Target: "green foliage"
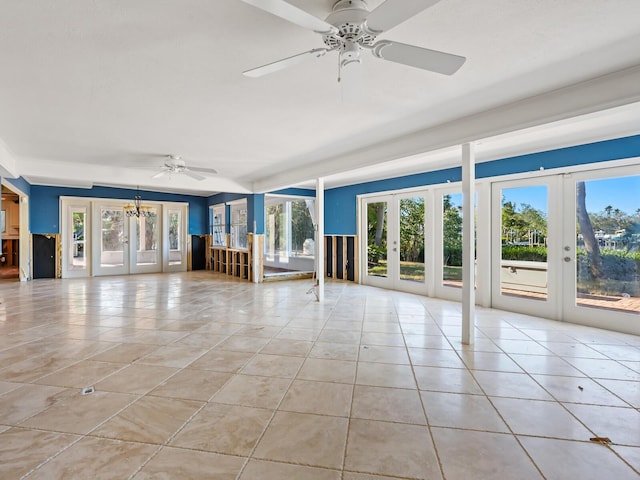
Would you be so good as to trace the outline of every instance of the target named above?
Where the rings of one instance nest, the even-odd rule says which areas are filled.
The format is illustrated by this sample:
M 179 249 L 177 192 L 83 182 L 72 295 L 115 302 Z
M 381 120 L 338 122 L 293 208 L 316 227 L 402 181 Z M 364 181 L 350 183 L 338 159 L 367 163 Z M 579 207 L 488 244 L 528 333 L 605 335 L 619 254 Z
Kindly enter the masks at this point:
M 386 249 L 387 227 L 387 220 L 386 216 L 387 210 L 387 206 L 386 202 L 377 202 L 368 204 L 367 208 L 368 232 L 368 245 L 385 246 Z
M 502 245 L 502 260 L 509 260 L 530 261 L 547 262 L 547 248 L 543 246 L 532 246 L 510 245 Z
M 531 205 L 522 203 L 519 208 L 514 202 L 508 202 L 503 199 L 502 212 L 502 243 L 520 242 L 543 243 L 547 236 L 547 219 L 545 213 L 532 207 Z
M 626 281 L 633 282 L 640 273 L 640 252 L 629 252 L 621 250 L 602 250 L 601 254 L 603 266 L 603 272 L 601 280 L 609 279 L 619 281 Z M 590 272 L 590 259 L 588 253 L 583 248 L 577 251 L 577 260 L 578 264 L 577 268 L 578 278 L 586 280 L 593 278 Z
M 615 209 L 611 206 L 606 206 L 603 212 L 595 213 L 589 213 L 589 217 L 593 227 L 594 231 L 602 231 L 608 234 L 612 234 L 619 230 L 625 229 L 629 232 L 640 232 L 640 209 L 636 211 L 632 216 L 616 208 Z
M 425 214 L 423 197 L 400 199 L 400 260 L 408 262 L 424 262 L 424 216 Z
M 386 247 L 381 245 L 368 244 L 368 260 L 369 264 L 377 264 L 380 262 L 381 258 L 385 257 L 386 253 Z
M 443 196 L 443 245 L 444 265 L 453 266 L 462 266 L 462 215 L 458 208 L 452 204 L 450 195 Z
M 275 248 L 279 250 L 284 250 L 287 246 L 286 229 L 290 227 L 291 243 L 291 249 L 294 251 L 302 251 L 305 240 L 310 238 L 314 239 L 315 234 L 311 215 L 307 207 L 305 200 L 287 200 L 283 199 L 281 202 L 267 206 L 266 210 L 267 218 L 273 216 L 274 222 L 274 229 L 268 233 L 273 236 Z M 290 217 L 288 220 L 285 208 L 285 203 L 290 203 Z

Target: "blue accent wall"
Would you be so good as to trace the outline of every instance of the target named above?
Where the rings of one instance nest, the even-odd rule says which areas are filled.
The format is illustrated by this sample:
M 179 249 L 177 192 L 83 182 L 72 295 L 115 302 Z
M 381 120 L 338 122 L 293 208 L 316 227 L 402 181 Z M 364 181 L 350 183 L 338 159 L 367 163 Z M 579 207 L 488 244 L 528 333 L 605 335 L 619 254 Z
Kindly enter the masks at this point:
M 255 234 L 264 234 L 265 201 L 265 197 L 264 194 L 255 194 L 253 197 L 252 202 L 248 202 L 248 216 L 251 220 L 248 226 L 248 231 L 251 232 L 254 230 L 254 221 L 255 223 Z
M 486 178 L 534 171 L 538 171 L 541 167 L 546 170 L 557 168 L 631 158 L 640 156 L 640 135 L 627 137 L 519 156 L 476 164 L 476 178 Z M 330 235 L 357 235 L 356 212 L 358 195 L 447 183 L 447 181 L 456 182 L 461 180 L 461 167 L 392 178 L 331 189 L 325 191 L 325 234 Z
M 30 189 L 30 229 L 32 234 L 54 234 L 59 233 L 60 204 L 59 200 L 61 196 L 133 200 L 138 190 L 97 186 L 89 189 L 44 186 L 34 185 Z M 207 199 L 204 197 L 139 190 L 143 200 L 151 201 L 182 202 L 189 204 L 188 234 L 207 234 Z
M 548 169 L 625 159 L 640 156 L 640 135 L 627 137 L 541 152 L 481 163 L 476 166 L 476 178 L 485 178 L 509 174 L 521 173 L 538 170 L 541 168 Z

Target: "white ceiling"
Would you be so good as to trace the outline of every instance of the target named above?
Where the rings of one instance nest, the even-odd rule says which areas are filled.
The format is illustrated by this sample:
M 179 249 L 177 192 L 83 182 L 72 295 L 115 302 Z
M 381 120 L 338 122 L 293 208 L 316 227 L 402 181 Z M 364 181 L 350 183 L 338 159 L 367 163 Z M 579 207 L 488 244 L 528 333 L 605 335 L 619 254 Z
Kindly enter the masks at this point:
M 640 23 L 639 0 L 444 0 L 380 37 L 466 56 L 468 62 L 451 78 L 364 55 L 358 86 L 345 101 L 338 81 L 336 53 L 258 79 L 243 77 L 242 71 L 323 45 L 320 36 L 237 0 L 32 0 L 26 1 L 0 0 L 0 166 L 6 176 L 23 176 L 32 183 L 60 185 L 114 185 L 206 195 L 221 191 L 238 192 L 265 191 L 292 185 L 311 185 L 316 176 L 325 176 L 327 187 L 450 166 L 457 162 L 457 150 L 449 147 L 462 141 L 479 140 L 479 161 L 640 132 Z M 181 155 L 191 166 L 216 168 L 219 173 L 200 182 L 183 176 L 150 178 L 167 153 Z M 334 0 L 290 0 L 293 4 L 323 19 L 329 14 Z M 370 9 L 382 1 L 369 0 Z

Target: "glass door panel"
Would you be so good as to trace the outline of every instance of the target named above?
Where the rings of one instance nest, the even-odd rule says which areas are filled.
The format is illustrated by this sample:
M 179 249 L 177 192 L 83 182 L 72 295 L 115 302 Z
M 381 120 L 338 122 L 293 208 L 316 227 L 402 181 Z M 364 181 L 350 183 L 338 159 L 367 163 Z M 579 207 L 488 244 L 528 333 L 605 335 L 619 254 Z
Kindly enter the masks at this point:
M 388 277 L 387 227 L 388 202 L 383 201 L 379 202 L 371 202 L 366 204 L 367 228 L 367 267 L 366 272 L 368 277 Z
M 158 207 L 150 206 L 144 209 L 152 214 L 149 216 L 131 217 L 132 226 L 129 226 L 135 230 L 135 247 L 130 253 L 132 257 L 131 262 L 131 273 L 146 273 L 157 272 L 161 270 L 161 261 L 159 243 L 160 236 L 159 211 Z
M 393 194 L 373 197 L 363 200 L 362 212 L 361 237 L 367 242 L 362 247 L 363 253 L 367 251 L 366 269 L 363 269 L 365 283 L 379 287 L 417 293 L 425 293 L 426 278 L 425 263 L 425 194 L 421 192 L 408 194 Z
M 102 233 L 101 240 L 101 247 L 100 266 L 105 268 L 120 267 L 124 265 L 125 261 L 125 245 L 129 242 L 125 236 L 125 232 L 124 213 L 122 209 L 101 208 L 101 229 Z
M 462 193 L 446 193 L 442 197 L 442 285 L 448 287 L 462 288 L 462 219 Z
M 569 253 L 564 259 L 566 268 L 565 274 L 571 278 L 567 283 L 572 293 L 566 296 L 565 308 L 569 315 L 602 321 L 597 326 L 629 330 L 625 325 L 632 321 L 637 327 L 640 314 L 640 198 L 637 193 L 640 189 L 640 175 L 630 175 L 602 178 L 603 172 L 593 172 L 567 179 L 567 203 L 575 206 L 571 213 L 572 221 L 566 223 L 576 227 L 566 230 L 566 243 L 572 247 L 566 250 L 576 254 L 572 257 Z M 620 172 L 632 172 L 627 168 Z M 608 312 L 603 316 L 603 310 Z
M 551 318 L 559 318 L 561 314 L 560 305 L 562 297 L 561 260 L 563 255 L 562 238 L 563 213 L 561 208 L 553 208 L 561 205 L 562 176 L 555 175 L 513 181 L 497 182 L 492 185 L 492 306 L 522 313 L 534 313 Z
M 181 211 L 179 210 L 170 209 L 168 213 L 169 253 L 168 265 L 178 265 L 182 263 L 182 258 L 183 254 L 182 250 L 181 229 L 182 222 L 181 217 Z
M 72 243 L 68 266 L 69 270 L 86 270 L 87 266 L 86 247 L 86 237 L 85 235 L 87 223 L 87 208 L 80 208 L 78 209 L 73 209 L 71 213 L 72 219 L 72 230 L 71 235 Z
M 62 223 L 62 240 L 64 245 L 62 254 L 63 268 L 63 278 L 89 276 L 91 264 L 89 252 L 90 238 L 89 203 L 87 202 L 83 205 L 75 202 L 71 203 L 65 199 L 62 203 L 62 208 L 65 213 Z
M 500 260 L 500 294 L 542 301 L 546 301 L 548 297 L 548 265 L 547 261 L 548 213 L 548 190 L 546 185 L 506 188 L 500 189 L 501 207 L 501 222 L 500 231 L 501 237 Z
M 163 270 L 169 272 L 187 271 L 187 225 L 188 211 L 186 206 L 171 205 L 163 208 L 162 226 L 158 226 L 158 232 L 162 231 L 163 245 L 162 252 L 163 264 Z
M 400 259 L 399 278 L 403 281 L 416 282 L 425 283 L 425 200 L 423 196 L 400 198 L 399 205 Z
M 129 274 L 129 252 L 128 248 L 129 238 L 129 219 L 126 218 L 123 207 L 100 205 L 96 205 L 96 211 L 98 220 L 97 225 L 99 234 L 98 237 L 97 262 L 94 263 L 96 275 L 108 275 Z

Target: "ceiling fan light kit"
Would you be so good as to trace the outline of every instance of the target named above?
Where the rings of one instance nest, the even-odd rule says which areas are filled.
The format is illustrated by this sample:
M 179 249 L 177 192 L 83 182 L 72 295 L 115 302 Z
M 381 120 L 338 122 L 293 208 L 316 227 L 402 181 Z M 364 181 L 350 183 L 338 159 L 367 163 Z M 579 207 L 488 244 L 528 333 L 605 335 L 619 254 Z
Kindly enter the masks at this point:
M 451 75 L 458 71 L 466 61 L 465 57 L 384 39 L 376 41 L 379 35 L 389 29 L 405 21 L 438 2 L 440 0 L 386 0 L 371 12 L 365 0 L 338 0 L 334 5 L 332 11 L 324 21 L 290 4 L 284 0 L 241 0 L 251 5 L 322 35 L 326 49 L 315 49 L 282 59 L 244 72 L 246 76 L 259 77 L 288 67 L 301 62 L 312 56 L 319 57 L 336 50 L 339 54 L 339 69 L 361 62 L 360 54 L 364 50 L 368 50 L 377 58 L 413 67 L 446 75 Z

